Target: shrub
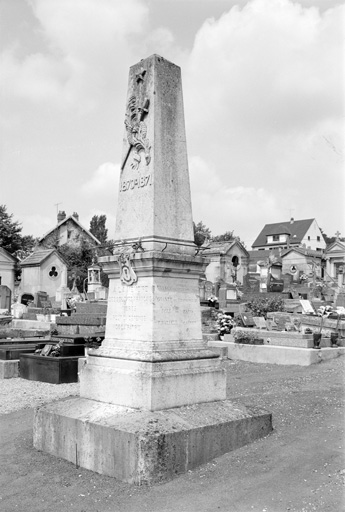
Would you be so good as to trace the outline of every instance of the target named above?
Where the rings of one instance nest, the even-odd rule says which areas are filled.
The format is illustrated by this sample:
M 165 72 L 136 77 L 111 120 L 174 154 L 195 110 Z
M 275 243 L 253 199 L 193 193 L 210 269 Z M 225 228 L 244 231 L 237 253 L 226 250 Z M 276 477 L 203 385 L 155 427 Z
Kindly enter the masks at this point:
M 246 303 L 246 307 L 251 311 L 253 316 L 261 316 L 267 319 L 267 313 L 270 312 L 285 311 L 284 304 L 284 299 L 280 298 L 256 298 L 251 300 Z

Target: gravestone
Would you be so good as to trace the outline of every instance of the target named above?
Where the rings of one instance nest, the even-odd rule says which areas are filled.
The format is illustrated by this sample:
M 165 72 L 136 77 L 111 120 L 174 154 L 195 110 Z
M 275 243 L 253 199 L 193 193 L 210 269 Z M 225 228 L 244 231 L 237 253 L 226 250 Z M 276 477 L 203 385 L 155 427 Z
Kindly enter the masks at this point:
M 114 255 L 99 258 L 103 270 L 109 275 L 109 291 L 105 338 L 100 348 L 89 350 L 86 364 L 80 374 L 80 398 L 72 398 L 42 407 L 35 413 L 34 434 L 34 447 L 77 463 L 81 466 L 132 483 L 150 483 L 165 480 L 268 433 L 272 430 L 271 415 L 265 412 L 234 406 L 226 398 L 226 375 L 219 356 L 209 350 L 202 335 L 199 296 L 199 282 L 209 261 L 195 252 L 183 108 L 180 68 L 156 54 L 130 67 L 122 162 L 116 221 Z M 45 435 L 54 429 L 54 436 Z
M 253 317 L 253 321 L 254 321 L 256 327 L 260 329 L 267 329 L 267 326 L 266 321 L 264 317 Z

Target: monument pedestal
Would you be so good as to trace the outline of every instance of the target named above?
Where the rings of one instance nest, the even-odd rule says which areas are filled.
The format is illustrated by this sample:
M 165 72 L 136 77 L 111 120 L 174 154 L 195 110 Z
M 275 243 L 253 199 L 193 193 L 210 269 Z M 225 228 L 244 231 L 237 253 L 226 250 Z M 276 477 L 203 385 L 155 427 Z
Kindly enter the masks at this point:
M 120 279 L 120 267 L 115 256 L 102 258 L 104 269 L 109 275 L 110 283 L 105 340 L 99 349 L 90 350 L 88 362 L 80 376 L 81 396 L 94 400 L 135 408 L 146 409 L 151 411 L 190 404 L 226 399 L 226 377 L 219 358 L 209 349 L 202 335 L 199 293 L 199 277 L 205 266 L 205 259 L 193 256 L 150 251 L 133 254 L 131 268 L 138 280 L 128 287 Z
M 271 415 L 264 411 L 238 406 L 226 401 L 198 404 L 154 412 L 137 410 L 80 398 L 70 397 L 61 401 L 45 405 L 35 410 L 34 427 L 34 444 L 35 448 L 65 459 L 78 466 L 133 484 L 156 483 L 170 479 L 224 454 L 269 434 L 272 428 Z

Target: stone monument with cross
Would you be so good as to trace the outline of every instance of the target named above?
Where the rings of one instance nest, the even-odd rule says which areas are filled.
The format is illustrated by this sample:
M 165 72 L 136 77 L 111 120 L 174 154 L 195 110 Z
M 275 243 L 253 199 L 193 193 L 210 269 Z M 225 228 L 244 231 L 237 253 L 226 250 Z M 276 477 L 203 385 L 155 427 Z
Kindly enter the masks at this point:
M 105 340 L 100 348 L 91 350 L 80 376 L 80 396 L 41 407 L 35 412 L 34 431 L 34 446 L 84 467 L 132 483 L 154 482 L 167 479 L 268 433 L 272 430 L 271 415 L 263 411 L 252 412 L 243 407 L 234 407 L 226 398 L 226 374 L 220 358 L 208 348 L 202 334 L 199 289 L 199 278 L 203 275 L 207 262 L 202 256 L 196 256 L 196 247 L 193 241 L 193 227 L 180 68 L 158 55 L 153 55 L 130 68 L 116 225 L 114 255 L 99 259 L 110 278 Z

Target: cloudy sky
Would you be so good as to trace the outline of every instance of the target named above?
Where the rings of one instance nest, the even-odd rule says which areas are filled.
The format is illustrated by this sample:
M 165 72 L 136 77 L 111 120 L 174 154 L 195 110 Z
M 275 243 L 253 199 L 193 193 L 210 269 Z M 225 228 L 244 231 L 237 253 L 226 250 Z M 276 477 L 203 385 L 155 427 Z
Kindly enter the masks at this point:
M 106 214 L 110 239 L 114 232 L 128 72 L 130 66 L 155 52 L 182 67 L 183 88 L 194 221 L 204 221 L 215 236 L 231 229 L 250 247 L 264 224 L 294 219 L 316 218 L 320 227 L 331 237 L 338 229 L 345 237 L 344 178 L 344 8 L 341 0 L 39 0 L 0 0 L 0 103 L 0 200 L 23 226 L 23 234 L 42 235 L 56 224 L 57 207 L 68 214 L 78 212 L 82 223 L 88 228 L 93 214 Z

